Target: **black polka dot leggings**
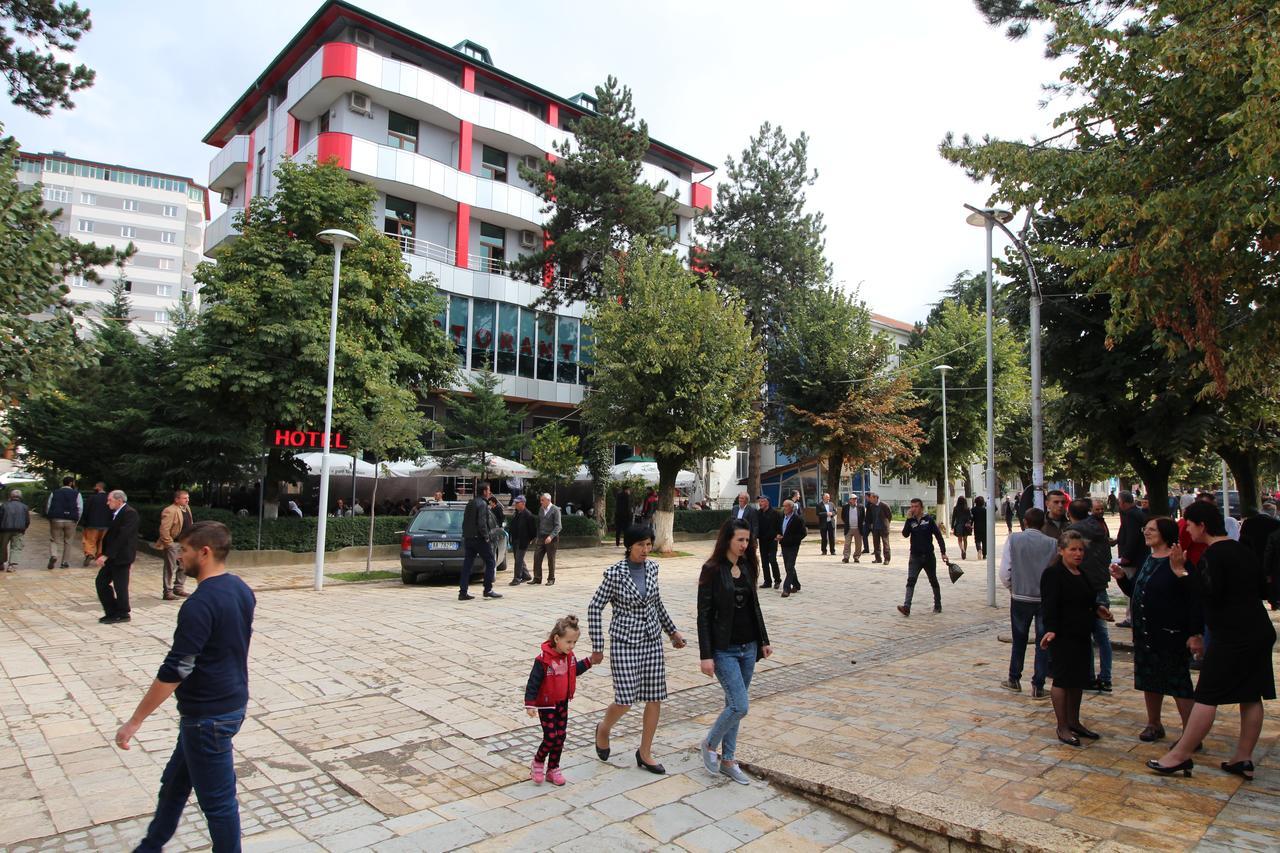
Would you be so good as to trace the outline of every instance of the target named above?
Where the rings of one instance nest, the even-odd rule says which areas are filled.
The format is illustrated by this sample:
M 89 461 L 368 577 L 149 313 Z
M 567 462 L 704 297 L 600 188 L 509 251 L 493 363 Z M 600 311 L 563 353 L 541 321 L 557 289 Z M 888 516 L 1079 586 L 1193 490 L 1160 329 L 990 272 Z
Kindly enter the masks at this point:
M 547 769 L 558 768 L 567 733 L 568 705 L 567 701 L 558 703 L 555 707 L 538 709 L 543 732 L 543 739 L 535 756 L 537 763 L 546 762 Z

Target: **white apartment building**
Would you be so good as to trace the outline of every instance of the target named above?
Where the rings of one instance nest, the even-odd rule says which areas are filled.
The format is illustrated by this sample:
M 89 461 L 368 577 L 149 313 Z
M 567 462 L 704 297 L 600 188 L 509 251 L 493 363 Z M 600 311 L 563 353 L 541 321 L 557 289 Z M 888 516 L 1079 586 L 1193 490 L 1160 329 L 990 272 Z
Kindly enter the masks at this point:
M 205 224 L 210 214 L 206 189 L 187 178 L 147 170 L 78 159 L 57 151 L 47 154 L 20 152 L 18 178 L 20 185 L 41 184 L 45 208 L 60 211 L 55 223 L 59 231 L 83 242 L 123 249 L 132 244 L 137 251 L 124 266 L 124 275 L 130 294 L 134 329 L 140 333 L 162 334 L 169 330 L 171 319 L 184 293 L 197 303 L 197 288 L 193 276 L 201 255 Z M 71 300 L 88 305 L 88 316 L 97 316 L 108 303 L 120 272 L 115 266 L 98 270 L 103 280 L 95 283 L 77 275 L 68 279 Z

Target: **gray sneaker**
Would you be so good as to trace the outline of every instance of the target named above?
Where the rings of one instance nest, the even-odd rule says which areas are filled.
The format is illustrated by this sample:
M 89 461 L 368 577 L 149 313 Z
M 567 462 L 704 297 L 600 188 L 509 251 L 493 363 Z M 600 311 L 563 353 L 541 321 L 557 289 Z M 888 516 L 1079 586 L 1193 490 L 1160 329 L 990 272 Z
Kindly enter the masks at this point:
M 705 739 L 700 745 L 700 752 L 704 766 L 709 773 L 714 775 L 720 772 L 721 764 L 718 754 L 707 746 Z
M 750 784 L 750 779 L 740 768 L 736 762 L 729 762 L 721 761 L 719 766 L 721 774 L 726 776 L 738 783 L 745 785 Z

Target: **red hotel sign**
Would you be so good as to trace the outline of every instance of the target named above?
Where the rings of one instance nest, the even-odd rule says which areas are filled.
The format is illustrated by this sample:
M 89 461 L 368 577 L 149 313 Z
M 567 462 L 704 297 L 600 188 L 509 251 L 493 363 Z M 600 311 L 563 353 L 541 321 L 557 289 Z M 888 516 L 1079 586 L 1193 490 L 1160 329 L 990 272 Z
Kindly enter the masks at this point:
M 278 447 L 323 449 L 323 440 L 325 433 L 321 431 L 311 431 L 280 429 L 275 429 L 271 441 L 272 445 Z M 331 433 L 330 449 L 341 450 L 346 450 L 350 447 L 344 443 L 340 433 Z

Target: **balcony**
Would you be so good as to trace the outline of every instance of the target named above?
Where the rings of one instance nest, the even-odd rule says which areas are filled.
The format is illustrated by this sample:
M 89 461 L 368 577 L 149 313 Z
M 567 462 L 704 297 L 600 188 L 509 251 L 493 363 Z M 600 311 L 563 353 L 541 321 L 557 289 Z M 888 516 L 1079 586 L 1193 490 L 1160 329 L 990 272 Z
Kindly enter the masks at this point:
M 204 233 L 204 255 L 215 258 L 216 253 L 240 235 L 239 228 L 234 224 L 233 220 L 244 212 L 243 207 L 233 207 L 228 209 L 207 226 Z
M 244 184 L 248 165 L 249 151 L 249 139 L 247 135 L 238 135 L 233 137 L 211 161 L 209 172 L 209 188 L 215 192 Z

